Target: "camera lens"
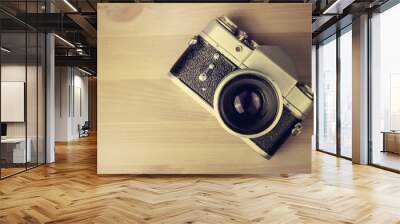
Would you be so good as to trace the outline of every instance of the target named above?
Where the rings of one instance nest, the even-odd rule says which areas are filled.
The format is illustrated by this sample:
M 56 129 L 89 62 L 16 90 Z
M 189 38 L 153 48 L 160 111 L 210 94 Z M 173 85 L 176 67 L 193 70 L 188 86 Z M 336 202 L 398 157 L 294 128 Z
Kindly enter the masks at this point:
M 259 93 L 252 91 L 248 91 L 246 90 L 239 93 L 234 98 L 234 107 L 237 113 L 243 115 L 247 114 L 249 115 L 253 115 L 257 114 L 260 110 L 262 101 L 261 102 L 261 97 Z
M 257 134 L 267 129 L 275 120 L 278 114 L 279 102 L 278 94 L 272 84 L 264 78 L 250 74 L 240 75 L 226 83 L 219 94 L 218 101 L 218 109 L 220 117 L 226 126 L 237 133 L 245 135 L 252 135 Z

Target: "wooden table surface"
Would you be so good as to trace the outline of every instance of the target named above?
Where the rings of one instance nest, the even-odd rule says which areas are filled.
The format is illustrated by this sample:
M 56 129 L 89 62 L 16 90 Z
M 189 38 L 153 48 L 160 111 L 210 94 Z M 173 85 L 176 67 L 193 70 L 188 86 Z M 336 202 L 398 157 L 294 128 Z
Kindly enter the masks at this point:
M 311 152 L 312 114 L 304 123 L 305 129 L 301 135 L 289 139 L 271 160 L 265 160 L 239 139 L 227 133 L 218 123 L 216 119 L 194 101 L 168 79 L 167 74 L 172 65 L 187 46 L 188 41 L 193 35 L 197 34 L 213 19 L 224 14 L 229 17 L 261 44 L 280 45 L 294 60 L 300 81 L 311 83 L 311 4 L 231 4 L 98 4 L 98 173 L 103 174 L 185 174 L 194 173 L 203 174 L 270 173 L 274 174 L 304 172 L 311 172 Z

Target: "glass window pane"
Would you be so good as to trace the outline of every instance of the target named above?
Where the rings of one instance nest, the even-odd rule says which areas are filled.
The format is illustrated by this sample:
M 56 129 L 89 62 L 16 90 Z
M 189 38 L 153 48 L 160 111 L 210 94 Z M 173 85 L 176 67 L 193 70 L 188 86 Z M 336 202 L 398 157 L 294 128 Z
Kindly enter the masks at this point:
M 399 109 L 400 83 L 400 66 L 398 54 L 400 51 L 400 33 L 397 28 L 400 20 L 400 3 L 392 8 L 380 14 L 374 15 L 371 20 L 372 35 L 371 39 L 372 43 L 371 55 L 372 59 L 371 90 L 371 117 L 372 163 L 393 169 L 400 170 L 400 113 Z
M 45 106 L 45 80 L 46 82 L 45 75 L 45 59 L 46 61 L 45 45 L 46 41 L 44 33 L 39 33 L 38 38 L 39 38 L 38 43 L 38 100 L 38 164 L 42 164 L 45 163 Z
M 352 34 L 351 29 L 345 33 L 341 35 L 340 40 L 340 128 L 340 139 L 341 147 L 340 145 L 341 155 L 350 158 L 352 157 Z
M 30 159 L 30 151 L 29 144 L 26 144 L 26 130 L 25 107 L 26 75 L 26 32 L 6 33 L 1 33 L 1 47 L 8 50 L 1 50 L 1 115 L 2 133 L 0 151 L 1 149 L 1 169 L 2 178 L 25 170 L 26 161 Z
M 26 110 L 27 116 L 26 114 L 27 120 L 26 122 L 27 126 L 27 142 L 29 146 L 31 152 L 29 155 L 31 160 L 28 160 L 27 167 L 30 168 L 37 166 L 38 162 L 38 137 L 37 139 L 38 126 L 38 87 L 38 34 L 35 30 L 27 29 L 27 81 L 26 79 L 27 92 L 26 96 L 27 96 L 26 102 L 27 106 Z M 25 11 L 28 13 L 37 13 L 39 10 L 39 6 L 37 1 L 31 1 L 27 2 L 27 6 Z M 36 20 L 31 22 L 37 22 Z
M 336 42 L 335 37 L 331 37 L 332 40 L 322 44 L 318 48 L 318 106 L 318 149 L 332 153 L 336 153 Z
M 38 119 L 37 121 L 38 111 L 37 105 L 38 91 L 37 85 L 38 77 L 38 69 L 37 65 L 38 61 L 38 51 L 37 47 L 38 43 L 38 36 L 36 32 L 27 32 L 27 46 L 28 50 L 27 61 L 27 78 L 26 82 L 27 90 L 27 97 L 26 101 L 27 105 L 27 141 L 29 145 L 31 153 L 29 154 L 30 158 L 27 163 L 28 169 L 37 165 L 37 160 L 38 156 L 37 152 L 38 148 L 37 136 L 38 128 Z
M 1 55 L 0 61 L 1 71 L 1 101 L 1 127 L 2 137 L 0 147 L 0 178 L 12 175 L 45 162 L 45 61 L 46 57 L 45 48 L 46 39 L 44 34 L 26 26 L 22 23 L 5 14 L 0 11 L 0 17 L 8 23 L 0 23 L 0 33 Z M 45 0 L 39 1 L 11 1 L 5 2 L 1 1 L 0 6 L 15 14 L 32 13 L 43 13 L 45 9 Z

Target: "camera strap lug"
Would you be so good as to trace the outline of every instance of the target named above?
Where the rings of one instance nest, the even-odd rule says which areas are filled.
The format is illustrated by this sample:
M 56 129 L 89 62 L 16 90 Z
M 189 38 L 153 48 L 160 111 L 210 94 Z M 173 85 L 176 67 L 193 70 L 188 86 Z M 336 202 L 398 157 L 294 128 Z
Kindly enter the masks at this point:
M 198 42 L 198 38 L 199 37 L 195 36 L 193 38 L 188 41 L 188 45 L 190 46 L 191 45 L 196 45 Z
M 296 136 L 300 134 L 302 132 L 303 126 L 301 123 L 297 123 L 292 130 L 292 133 L 291 131 L 292 136 Z

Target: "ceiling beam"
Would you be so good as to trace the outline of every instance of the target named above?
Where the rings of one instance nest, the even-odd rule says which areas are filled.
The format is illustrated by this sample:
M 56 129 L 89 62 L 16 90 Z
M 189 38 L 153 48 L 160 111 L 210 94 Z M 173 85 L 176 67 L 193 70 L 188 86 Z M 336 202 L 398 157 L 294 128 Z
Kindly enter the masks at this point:
M 59 13 L 18 13 L 16 16 L 19 20 L 40 31 L 45 32 L 53 32 L 74 31 L 79 31 L 83 29 L 65 14 Z
M 78 25 L 92 38 L 97 38 L 97 32 L 96 28 L 91 25 L 86 18 L 81 15 L 82 14 L 76 13 L 70 13 L 72 14 L 67 14 L 68 17 Z
M 96 71 L 97 65 L 97 61 L 95 57 L 87 56 L 55 56 L 55 65 L 58 66 L 72 66 L 87 67 L 93 70 L 94 71 Z
M 335 0 L 337 1 L 333 1 L 322 13 L 328 15 L 333 15 L 342 14 L 345 9 L 354 2 L 356 1 L 354 0 Z

